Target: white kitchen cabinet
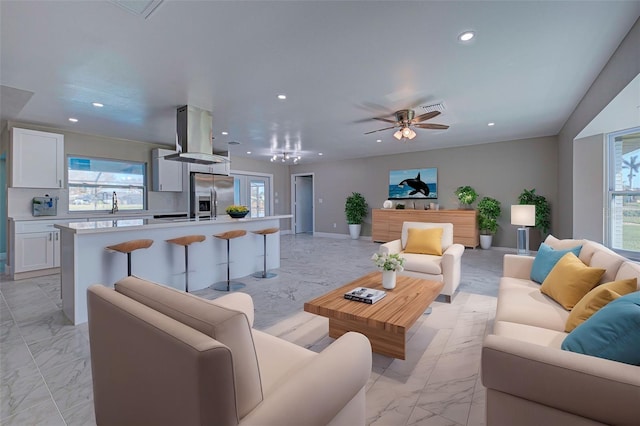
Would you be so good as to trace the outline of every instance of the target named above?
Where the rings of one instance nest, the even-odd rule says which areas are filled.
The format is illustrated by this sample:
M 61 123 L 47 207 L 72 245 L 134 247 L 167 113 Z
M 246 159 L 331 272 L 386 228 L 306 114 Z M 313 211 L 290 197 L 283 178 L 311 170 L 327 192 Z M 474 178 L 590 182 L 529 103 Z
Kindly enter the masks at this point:
M 13 239 L 13 266 L 12 270 L 15 275 L 24 272 L 40 270 L 60 267 L 60 231 L 53 226 L 58 221 L 22 221 L 15 223 Z
M 178 161 L 166 160 L 163 158 L 167 155 L 176 153 L 175 151 L 162 149 L 153 149 L 152 153 L 153 165 L 153 191 L 170 192 L 182 192 L 183 172 L 184 163 Z
M 23 188 L 47 188 L 51 189 L 64 187 L 64 136 L 60 134 L 17 128 L 11 128 L 11 186 Z

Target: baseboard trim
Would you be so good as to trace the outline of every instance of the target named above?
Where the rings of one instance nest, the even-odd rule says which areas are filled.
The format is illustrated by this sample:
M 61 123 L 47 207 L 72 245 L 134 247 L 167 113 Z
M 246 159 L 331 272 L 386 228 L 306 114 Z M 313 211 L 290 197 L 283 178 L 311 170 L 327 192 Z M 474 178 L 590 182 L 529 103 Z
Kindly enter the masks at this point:
M 351 239 L 350 235 L 348 234 L 329 233 L 321 232 L 315 232 L 314 231 L 313 236 L 329 238 L 340 239 Z M 367 241 L 372 241 L 372 237 L 370 236 L 361 236 L 357 239 Z

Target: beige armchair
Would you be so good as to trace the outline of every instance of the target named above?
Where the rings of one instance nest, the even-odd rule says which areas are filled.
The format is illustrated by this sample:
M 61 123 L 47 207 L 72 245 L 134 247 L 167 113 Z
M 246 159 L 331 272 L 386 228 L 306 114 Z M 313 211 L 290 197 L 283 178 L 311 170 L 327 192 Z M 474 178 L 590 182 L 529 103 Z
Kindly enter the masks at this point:
M 453 224 L 446 223 L 403 222 L 401 238 L 381 245 L 380 252 L 389 254 L 400 253 L 406 259 L 404 270 L 401 274 L 419 278 L 443 282 L 444 286 L 441 292 L 449 303 L 459 285 L 461 277 L 461 257 L 464 251 L 464 245 L 453 243 Z M 405 253 L 409 228 L 427 229 L 432 228 L 443 228 L 441 244 L 442 248 L 442 256 L 411 253 Z
M 116 283 L 115 290 L 98 284 L 88 288 L 89 329 L 93 380 L 95 416 L 100 425 L 365 425 L 365 388 L 371 372 L 371 350 L 369 342 L 362 334 L 350 332 L 342 336 L 319 354 L 252 328 L 254 311 L 251 296 L 241 293 L 229 294 L 212 301 L 134 277 L 128 277 Z

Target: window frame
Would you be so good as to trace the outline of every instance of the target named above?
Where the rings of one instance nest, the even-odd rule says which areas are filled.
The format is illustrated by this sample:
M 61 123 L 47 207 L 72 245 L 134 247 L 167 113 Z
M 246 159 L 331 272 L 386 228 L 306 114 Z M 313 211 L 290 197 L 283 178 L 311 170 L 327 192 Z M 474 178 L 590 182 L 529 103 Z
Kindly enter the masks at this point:
M 111 208 L 95 210 L 83 209 L 71 209 L 71 187 L 84 188 L 109 188 L 109 191 L 116 189 L 116 194 L 118 194 L 118 205 L 120 211 L 133 212 L 147 211 L 148 201 L 148 190 L 147 173 L 148 164 L 144 161 L 135 161 L 120 159 L 97 157 L 82 155 L 66 155 L 66 180 L 68 195 L 67 209 L 68 213 L 109 213 Z M 80 185 L 72 182 L 70 178 L 71 164 L 71 159 L 88 160 L 90 161 L 95 160 L 102 162 L 106 162 L 119 163 L 142 167 L 142 184 L 138 185 L 127 185 L 128 188 L 140 188 L 142 191 L 142 207 L 139 209 L 123 208 L 124 205 L 121 200 L 122 195 L 118 193 L 117 188 L 124 188 L 124 185 L 108 184 L 90 184 Z
M 605 226 L 605 245 L 615 252 L 632 260 L 640 260 L 640 250 L 630 250 L 622 248 L 613 247 L 614 239 L 614 224 L 613 212 L 617 197 L 632 196 L 640 197 L 640 189 L 636 190 L 632 190 L 616 189 L 616 168 L 616 138 L 621 136 L 640 132 L 640 126 L 613 132 L 606 134 L 606 175 L 607 179 L 606 186 Z

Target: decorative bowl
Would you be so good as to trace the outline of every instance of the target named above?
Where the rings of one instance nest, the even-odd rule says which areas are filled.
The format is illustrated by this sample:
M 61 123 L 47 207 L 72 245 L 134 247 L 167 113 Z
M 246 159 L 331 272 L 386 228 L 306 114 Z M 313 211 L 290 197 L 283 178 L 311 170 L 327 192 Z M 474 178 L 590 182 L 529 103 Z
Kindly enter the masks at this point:
M 244 218 L 248 213 L 248 211 L 241 213 L 234 212 L 230 212 L 228 213 L 231 218 L 237 218 L 235 219 Z

